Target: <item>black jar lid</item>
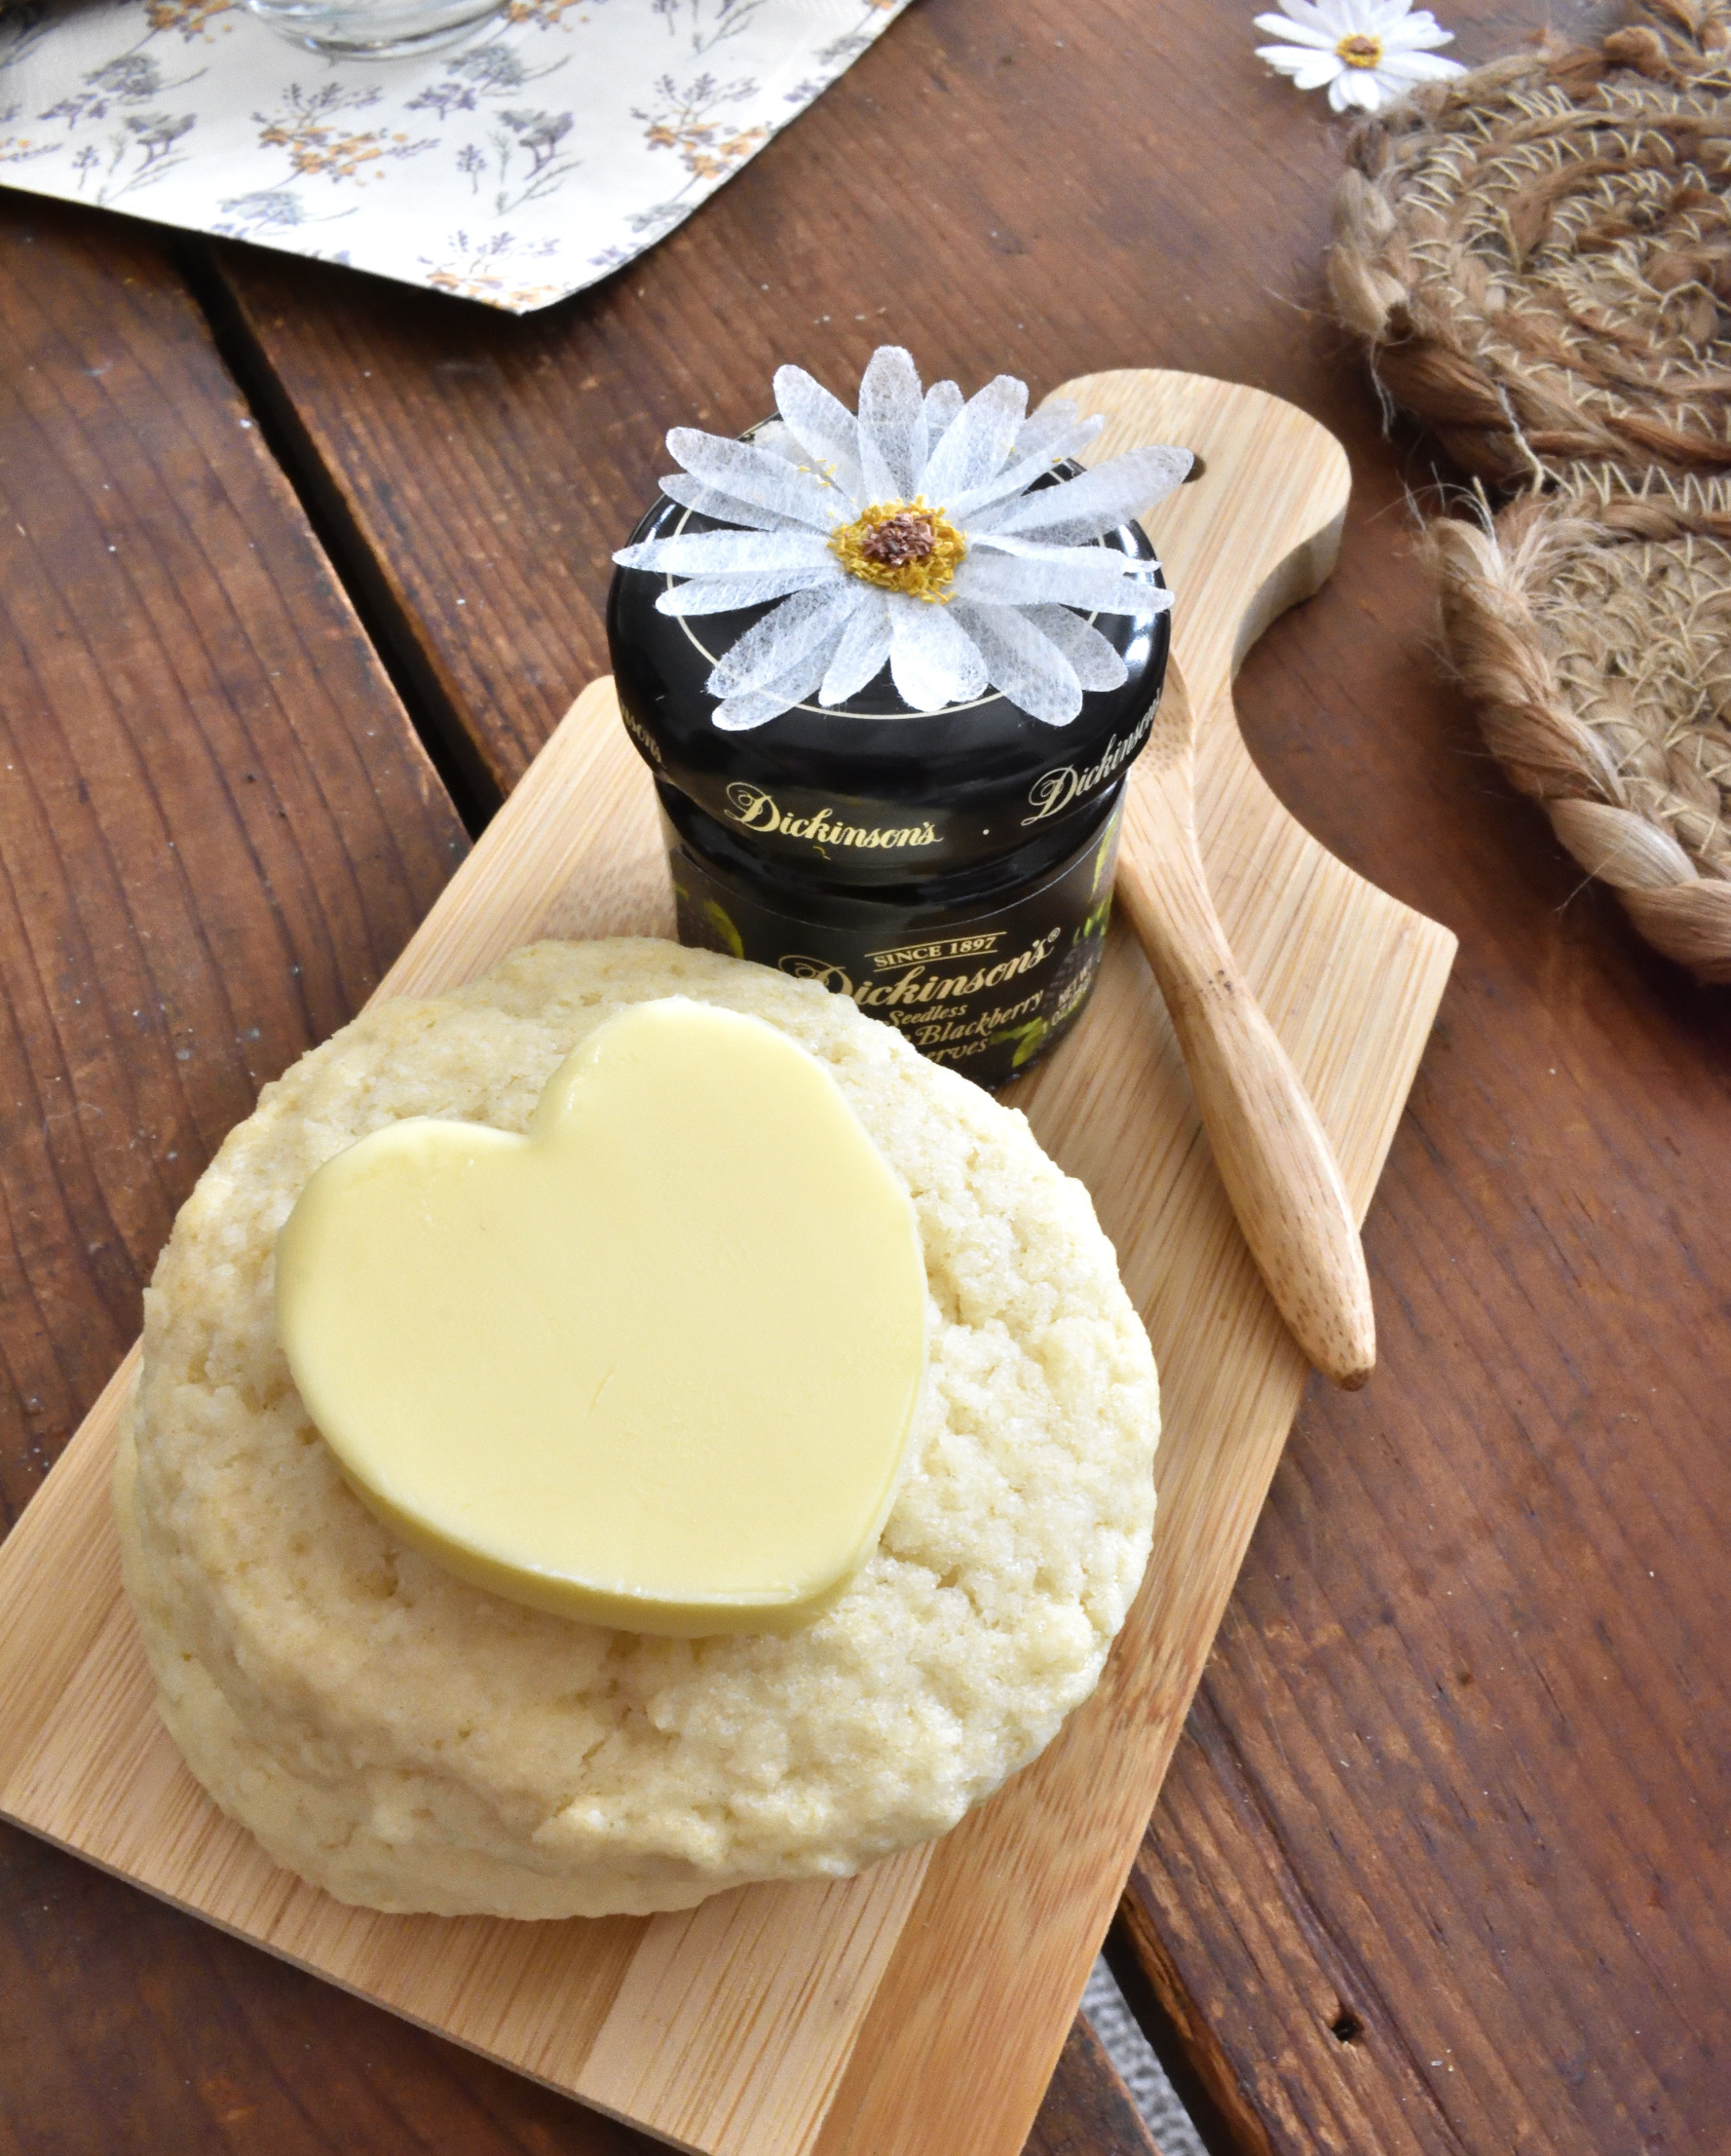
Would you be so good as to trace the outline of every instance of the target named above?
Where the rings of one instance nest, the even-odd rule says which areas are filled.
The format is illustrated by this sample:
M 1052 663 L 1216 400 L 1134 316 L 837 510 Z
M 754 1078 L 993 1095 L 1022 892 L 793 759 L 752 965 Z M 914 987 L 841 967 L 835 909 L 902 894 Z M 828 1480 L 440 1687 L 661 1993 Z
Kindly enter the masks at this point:
M 1093 813 L 1141 745 L 1163 678 L 1170 637 L 1170 615 L 1087 617 L 1124 660 L 1128 678 L 1114 690 L 1084 693 L 1079 715 L 1063 727 L 1037 721 L 998 692 L 929 714 L 910 714 L 885 668 L 856 696 L 832 708 L 809 700 L 749 732 L 725 732 L 712 723 L 717 700 L 703 686 L 715 662 L 770 606 L 695 618 L 659 613 L 655 602 L 677 579 L 662 573 L 619 568 L 609 590 L 607 629 L 622 714 L 632 738 L 660 780 L 686 794 L 708 815 L 741 832 L 739 804 L 756 788 L 790 820 L 804 821 L 823 807 L 930 828 L 937 851 L 921 868 L 966 868 L 1027 843 L 1032 827 Z M 908 874 L 915 863 L 892 852 L 841 850 L 828 858 L 830 879 L 848 884 L 876 884 Z M 632 543 L 726 527 L 660 495 L 631 535 Z M 1151 583 L 1164 585 L 1152 548 L 1139 525 L 1128 523 L 1099 543 L 1152 564 Z M 1053 484 L 1080 468 L 1066 464 L 1036 485 Z

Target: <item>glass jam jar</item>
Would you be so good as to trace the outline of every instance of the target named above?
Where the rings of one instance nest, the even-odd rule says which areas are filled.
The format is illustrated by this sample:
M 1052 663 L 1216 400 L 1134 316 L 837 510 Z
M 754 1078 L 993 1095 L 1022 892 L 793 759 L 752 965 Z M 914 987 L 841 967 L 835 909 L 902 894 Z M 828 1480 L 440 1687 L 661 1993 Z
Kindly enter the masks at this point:
M 1148 733 L 1166 666 L 1171 617 L 1089 616 L 1124 660 L 1128 679 L 1113 691 L 1084 693 L 1080 715 L 1062 728 L 1036 721 L 997 692 L 935 713 L 910 713 L 884 670 L 857 696 L 830 709 L 808 700 L 751 732 L 719 731 L 704 683 L 715 662 L 768 608 L 689 618 L 659 614 L 655 602 L 676 578 L 620 567 L 610 589 L 606 624 L 623 724 L 656 776 L 682 943 L 733 954 L 824 985 L 897 1029 L 924 1054 L 994 1089 L 1021 1076 L 1072 1025 L 1094 985 L 1110 913 L 1124 776 Z M 723 527 L 660 496 L 632 534 L 632 543 Z M 1141 526 L 1124 525 L 1100 542 L 1149 563 L 1149 582 L 1164 582 Z

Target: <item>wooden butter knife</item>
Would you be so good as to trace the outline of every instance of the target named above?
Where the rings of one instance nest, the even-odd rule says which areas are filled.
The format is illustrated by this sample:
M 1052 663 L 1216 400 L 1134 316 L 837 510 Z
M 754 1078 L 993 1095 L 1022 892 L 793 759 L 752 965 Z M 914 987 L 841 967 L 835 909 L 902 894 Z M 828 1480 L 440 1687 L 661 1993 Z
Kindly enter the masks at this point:
M 1223 1182 L 1261 1276 L 1291 1332 L 1311 1362 L 1343 1387 L 1363 1385 L 1375 1360 L 1374 1317 L 1363 1250 L 1340 1171 L 1313 1105 L 1232 954 L 1211 900 L 1197 841 L 1193 803 L 1195 730 L 1190 699 L 1176 664 L 1171 664 L 1149 736 L 1128 782 L 1114 896 L 1145 949 L 1174 1025 Z
M 1177 597 L 1165 696 L 1129 781 L 1115 889 L 1165 998 L 1226 1193 L 1273 1301 L 1307 1358 L 1342 1386 L 1362 1385 L 1375 1361 L 1374 1324 L 1368 1276 L 1352 1206 L 1327 1135 L 1288 1055 L 1251 992 L 1222 928 L 1198 847 L 1195 799 L 1200 771 L 1211 821 L 1211 858 L 1228 903 L 1246 837 L 1273 803 L 1243 747 L 1232 707 L 1232 681 L 1245 655 L 1276 616 L 1320 589 L 1337 559 L 1351 478 L 1343 447 L 1310 416 L 1260 390 L 1177 371 L 1126 369 L 1078 378 L 1053 392 L 1086 410 L 1108 408 L 1112 420 L 1090 453 L 1091 462 L 1146 442 L 1185 443 L 1198 458 L 1191 478 L 1142 517 Z M 1306 854 L 1300 844 L 1272 856 L 1302 879 Z

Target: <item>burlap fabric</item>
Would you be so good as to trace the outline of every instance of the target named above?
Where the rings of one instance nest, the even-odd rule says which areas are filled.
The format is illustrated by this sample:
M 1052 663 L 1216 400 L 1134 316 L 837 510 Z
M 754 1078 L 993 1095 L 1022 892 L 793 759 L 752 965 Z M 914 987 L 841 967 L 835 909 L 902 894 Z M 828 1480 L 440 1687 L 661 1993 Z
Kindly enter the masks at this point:
M 1731 981 L 1731 328 L 1722 310 L 1731 304 L 1731 0 L 1645 0 L 1636 19 L 1590 46 L 1556 40 L 1415 95 L 1355 130 L 1339 193 L 1329 279 L 1341 320 L 1367 339 L 1382 395 L 1426 420 L 1460 465 L 1497 490 L 1525 489 L 1493 522 L 1433 524 L 1449 648 L 1510 777 L 1545 805 L 1558 835 L 1586 869 L 1613 884 L 1648 939 L 1706 978 Z

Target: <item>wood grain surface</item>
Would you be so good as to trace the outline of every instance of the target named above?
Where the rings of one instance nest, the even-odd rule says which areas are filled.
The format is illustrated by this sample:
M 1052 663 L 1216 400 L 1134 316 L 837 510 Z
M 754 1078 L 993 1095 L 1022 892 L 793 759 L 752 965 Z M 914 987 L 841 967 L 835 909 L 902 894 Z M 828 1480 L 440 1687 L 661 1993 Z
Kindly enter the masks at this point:
M 1025 2156 L 1161 2156 L 1152 2136 L 1085 2017 L 1078 2019 L 1064 2046 L 1039 2116 L 1028 2141 Z
M 4 1349 L 14 1420 L 0 1462 L 0 1501 L 13 1519 L 134 1331 L 138 1287 L 207 1154 L 272 1075 L 358 1007 L 464 851 L 463 831 L 176 275 L 129 228 L 5 197 L 0 245 L 0 1177 L 4 1197 Z
M 138 227 L 0 197 L 0 876 L 9 930 L 0 951 L 6 1249 L 0 1272 L 0 1487 L 8 1524 L 23 1508 L 137 1326 L 137 1295 L 181 1197 L 262 1081 L 359 1007 L 466 848 L 465 835 L 169 255 Z M 184 1916 L 32 1837 L 0 1826 L 0 2147 L 7 2151 L 392 2151 L 434 2145 L 478 2156 L 529 2149 L 615 2156 L 649 2147 L 641 2137 Z M 1046 2148 L 1137 2147 L 1127 2095 L 1082 2023 L 1051 2093 Z
M 1044 1145 L 1090 1188 L 1162 1367 L 1161 1507 L 1148 1575 L 1099 1685 L 1046 1752 L 948 1835 L 849 1881 L 743 1890 L 682 1916 L 564 1926 L 392 1919 L 343 1908 L 281 1872 L 201 1795 L 151 1710 L 151 1684 L 120 1583 L 106 1494 L 131 1369 L 118 1375 L 1 1554 L 0 1812 L 344 1986 L 678 2142 L 721 2156 L 836 2156 L 892 2146 L 904 2156 L 1013 2156 L 1032 2128 L 1300 1395 L 1304 1362 L 1261 1286 L 1204 1146 L 1176 1043 L 1138 950 L 1119 928 L 1072 1055 L 1055 1060 L 1018 1091 Z M 1128 371 L 1072 386 L 1110 419 L 1098 454 L 1168 437 L 1193 442 L 1207 470 L 1148 520 L 1164 562 L 1191 595 L 1173 647 L 1196 691 L 1197 828 L 1224 922 L 1316 1101 L 1359 1212 L 1367 1205 L 1446 979 L 1453 939 L 1354 878 L 1293 824 L 1247 758 L 1232 716 L 1228 672 L 1249 620 L 1260 623 L 1340 515 L 1344 475 L 1337 443 L 1305 415 L 1261 393 L 1182 375 Z M 380 988 L 383 997 L 454 986 L 537 936 L 665 931 L 669 911 L 653 789 L 604 681 L 583 694 Z
M 182 283 L 158 246 L 137 229 L 9 196 L 0 202 L 0 1492 L 9 1523 L 21 1509 L 137 1329 L 139 1292 L 180 1202 L 227 1127 L 249 1111 L 258 1085 L 359 1007 L 467 848 L 466 836 Z M 8 1829 L 0 1830 L 0 2148 L 212 2149 L 241 2127 L 319 2108 L 354 2080 L 333 2065 L 317 2090 L 286 2097 L 273 2014 L 282 1979 L 238 1968 L 251 1956 Z M 277 2134 L 281 2147 L 327 2146 L 311 2129 Z M 461 2115 L 460 2068 L 442 2077 Z
M 882 333 L 971 381 L 1007 362 L 1043 390 L 1077 368 L 1150 359 L 1256 382 L 1318 414 L 1349 446 L 1356 487 L 1341 567 L 1331 588 L 1262 641 L 1240 677 L 1240 717 L 1280 795 L 1343 859 L 1462 932 L 1453 989 L 1369 1233 L 1383 1368 L 1356 1401 L 1309 1393 L 1138 1866 L 1135 1935 L 1174 2017 L 1162 2038 L 1213 2090 L 1230 2149 L 1721 2155 L 1725 2107 L 1727 1687 L 1726 1081 L 1731 1017 L 1641 949 L 1501 781 L 1433 662 L 1430 595 L 1409 549 L 1406 490 L 1435 476 L 1411 435 L 1387 443 L 1356 356 L 1327 322 L 1318 265 L 1339 143 L 1321 104 L 1261 75 L 1247 4 L 922 0 L 870 55 L 678 235 L 598 291 L 522 323 L 242 249 L 220 250 L 241 320 L 219 320 L 330 541 L 392 630 L 403 680 L 481 771 L 517 772 L 602 656 L 598 614 L 620 509 L 653 483 L 664 426 L 755 418 L 770 364 L 798 357 L 844 391 Z M 0 2146 L 497 2151 L 622 2145 L 593 2118 L 10 1834 L 0 2045 L 33 2073 L 0 2107 Z M 160 1229 L 148 1224 L 115 1262 L 48 1178 L 9 1194 L 37 1288 L 6 1287 L 8 1501 L 27 1495 L 123 1343 Z M 1567 30 L 1586 13 L 1568 0 L 1448 0 L 1461 57 L 1488 57 L 1549 18 Z M 88 821 L 24 893 L 51 925 L 85 873 Z M 151 1202 L 163 1224 L 201 1161 L 169 1137 L 147 1171 L 182 1179 Z M 90 222 L 115 277 L 132 274 L 137 230 Z M 42 1006 L 56 1026 L 78 1016 L 79 976 L 59 970 Z M 1628 1628 L 1657 1662 L 1615 1682 Z M 117 1185 L 141 1172 L 116 1145 L 98 1171 Z M 199 932 L 161 946 L 196 969 Z M 301 1041 L 289 1008 L 278 1060 Z
M 1148 359 L 1255 382 L 1314 411 L 1348 444 L 1356 485 L 1341 567 L 1331 587 L 1258 648 L 1239 685 L 1246 733 L 1282 797 L 1340 856 L 1463 934 L 1454 988 L 1369 1239 L 1383 1367 L 1356 1401 L 1310 1394 L 1141 1861 L 1133 1913 L 1179 2035 L 1244 2148 L 1627 2156 L 1646 2146 L 1722 2156 L 1727 2079 L 1727 1586 L 1726 1075 L 1731 1017 L 1641 950 L 1499 779 L 1438 667 L 1406 494 L 1438 474 L 1411 435 L 1386 440 L 1357 355 L 1327 322 L 1319 267 L 1339 143 L 1320 103 L 1260 74 L 1246 6 L 925 0 L 691 224 L 597 292 L 514 324 L 232 248 L 222 261 L 255 360 L 322 475 L 335 532 L 359 536 L 441 720 L 506 784 L 600 657 L 600 605 L 623 505 L 648 498 L 666 425 L 740 426 L 759 414 L 771 366 L 797 358 L 844 391 L 883 335 L 970 382 L 1008 364 L 1042 390 L 1078 369 Z M 1489 57 L 1549 19 L 1567 30 L 1589 12 L 1564 0 L 1450 0 L 1461 57 Z

